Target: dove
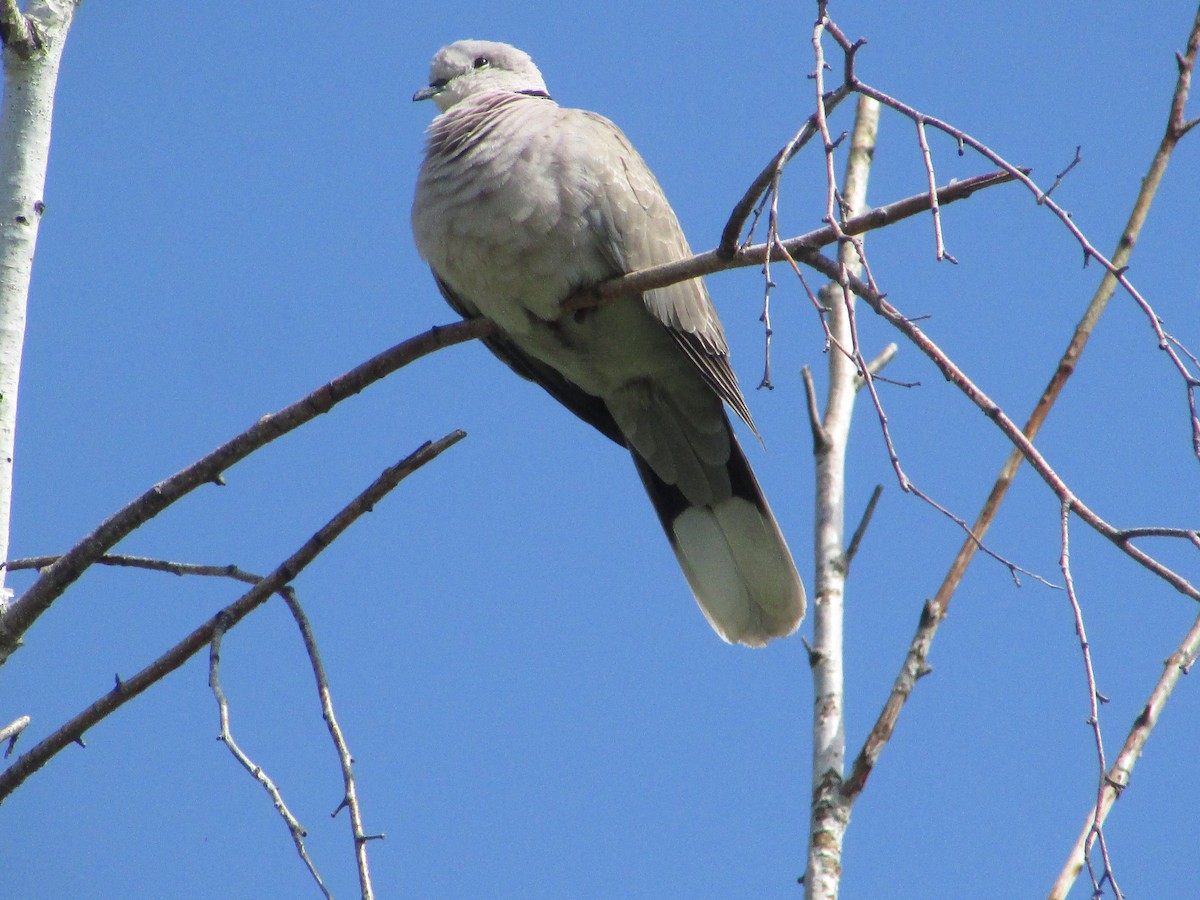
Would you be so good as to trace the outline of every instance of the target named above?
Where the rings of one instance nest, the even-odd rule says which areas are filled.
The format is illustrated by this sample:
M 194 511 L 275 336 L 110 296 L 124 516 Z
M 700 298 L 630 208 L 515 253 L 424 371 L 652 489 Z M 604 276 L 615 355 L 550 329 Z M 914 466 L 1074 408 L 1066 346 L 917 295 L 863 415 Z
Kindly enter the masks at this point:
M 580 309 L 564 308 L 567 299 L 612 277 L 692 255 L 681 227 L 655 176 L 616 125 L 596 113 L 558 106 L 529 54 L 503 43 L 464 39 L 440 49 L 432 60 L 429 84 L 415 92 L 414 101 L 433 100 L 439 112 L 429 127 L 411 212 L 415 242 L 447 303 L 463 317 L 486 316 L 499 330 L 484 342 L 498 358 L 629 453 L 697 603 L 715 631 L 726 641 L 756 647 L 795 631 L 805 612 L 805 592 L 787 543 L 732 428 L 726 404 L 758 435 L 729 361 L 725 335 L 703 281 L 696 279 Z

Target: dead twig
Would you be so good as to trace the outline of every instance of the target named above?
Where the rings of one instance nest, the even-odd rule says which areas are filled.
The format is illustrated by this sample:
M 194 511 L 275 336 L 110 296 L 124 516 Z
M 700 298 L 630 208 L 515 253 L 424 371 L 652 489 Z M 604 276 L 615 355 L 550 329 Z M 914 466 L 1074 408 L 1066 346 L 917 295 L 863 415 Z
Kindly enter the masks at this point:
M 1089 716 L 1087 721 L 1093 733 L 1099 765 L 1096 812 L 1085 847 L 1085 855 L 1092 883 L 1094 896 L 1100 896 L 1106 881 L 1112 886 L 1118 900 L 1123 896 L 1116 883 L 1099 813 L 1099 801 L 1103 792 L 1107 769 L 1099 714 L 1100 694 L 1097 686 L 1091 652 L 1085 629 L 1082 610 L 1075 589 L 1070 564 L 1069 536 L 1070 504 L 1064 501 L 1061 505 L 1061 540 L 1060 567 L 1064 577 L 1067 597 L 1072 611 L 1076 633 L 1079 639 L 1089 698 Z M 1090 851 L 1093 840 L 1099 844 L 1103 865 L 1101 876 L 1097 877 L 1090 858 Z
M 349 812 L 362 900 L 371 900 L 374 896 L 370 875 L 366 844 L 370 841 L 384 838 L 383 834 L 367 834 L 364 829 L 353 769 L 353 759 L 335 715 L 328 680 L 308 618 L 297 600 L 293 589 L 289 585 L 280 592 L 300 630 L 313 670 L 324 719 L 338 754 L 343 777 L 344 789 L 343 800 L 331 815 L 335 817 L 340 809 L 346 808 Z
M 219 676 L 221 643 L 227 628 L 233 623 L 226 615 L 218 614 L 210 643 L 209 664 L 209 684 L 218 705 L 220 728 L 218 739 L 223 742 L 240 765 L 261 785 L 271 798 L 275 808 L 286 825 L 298 854 L 325 897 L 332 900 L 332 895 L 326 886 L 307 851 L 304 842 L 307 832 L 291 812 L 274 782 L 261 766 L 254 763 L 236 741 L 231 731 L 229 705 L 221 685 Z

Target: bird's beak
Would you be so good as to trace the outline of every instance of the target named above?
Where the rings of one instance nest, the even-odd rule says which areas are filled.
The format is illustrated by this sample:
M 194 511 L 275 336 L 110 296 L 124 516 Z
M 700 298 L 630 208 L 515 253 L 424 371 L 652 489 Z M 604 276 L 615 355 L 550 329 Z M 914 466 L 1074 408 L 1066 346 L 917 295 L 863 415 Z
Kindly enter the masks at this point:
M 420 89 L 414 93 L 412 100 L 416 102 L 430 99 L 434 97 L 444 89 L 446 85 L 446 81 L 438 81 Z

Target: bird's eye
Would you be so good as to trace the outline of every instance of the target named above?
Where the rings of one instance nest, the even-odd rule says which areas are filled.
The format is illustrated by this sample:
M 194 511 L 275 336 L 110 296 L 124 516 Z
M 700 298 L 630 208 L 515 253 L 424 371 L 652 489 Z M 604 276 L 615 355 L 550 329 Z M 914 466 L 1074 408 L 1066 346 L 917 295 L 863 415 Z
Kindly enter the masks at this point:
M 480 69 L 490 65 L 490 60 L 485 56 L 480 56 L 475 58 L 473 65 L 475 69 Z

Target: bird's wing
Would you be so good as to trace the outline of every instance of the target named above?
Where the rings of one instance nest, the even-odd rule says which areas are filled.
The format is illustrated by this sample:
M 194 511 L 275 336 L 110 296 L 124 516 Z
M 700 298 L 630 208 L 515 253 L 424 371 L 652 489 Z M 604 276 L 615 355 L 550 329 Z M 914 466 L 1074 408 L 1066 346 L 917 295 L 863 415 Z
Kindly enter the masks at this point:
M 526 353 L 502 332 L 482 339 L 489 350 L 521 377 L 536 383 L 580 418 L 624 448 L 627 444 L 611 414 L 602 400 L 583 391 L 556 370 Z M 477 317 L 480 313 L 474 306 L 457 295 L 447 283 L 434 271 L 434 276 L 441 293 L 452 309 L 465 318 Z
M 570 111 L 578 118 L 570 124 L 581 129 L 596 165 L 600 225 L 618 271 L 630 272 L 691 257 L 692 253 L 676 217 L 653 173 L 617 126 L 599 114 L 583 111 Z M 757 435 L 750 412 L 728 361 L 728 348 L 722 328 L 703 281 L 698 278 L 646 292 L 643 299 L 647 309 L 662 323 L 715 391 Z

